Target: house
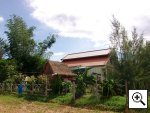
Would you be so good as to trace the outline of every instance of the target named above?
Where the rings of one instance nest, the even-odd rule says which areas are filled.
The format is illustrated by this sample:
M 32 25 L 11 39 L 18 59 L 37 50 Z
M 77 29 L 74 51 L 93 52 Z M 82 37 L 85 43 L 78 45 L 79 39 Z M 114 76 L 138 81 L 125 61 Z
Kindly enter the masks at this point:
M 88 72 L 88 74 L 94 74 L 101 75 L 102 79 L 103 79 L 107 72 L 106 67 L 108 66 L 106 65 L 110 63 L 110 54 L 111 50 L 109 49 L 104 49 L 100 50 L 86 51 L 84 52 L 74 53 L 66 55 L 63 59 L 62 57 L 62 62 L 66 64 L 69 68 L 73 70 L 77 69 L 90 68 Z
M 55 61 L 47 61 L 47 62 L 44 67 L 43 74 L 50 76 L 52 78 L 56 76 L 61 76 L 63 79 L 68 80 L 74 80 L 74 78 L 76 74 L 73 73 L 66 64 L 61 62 Z

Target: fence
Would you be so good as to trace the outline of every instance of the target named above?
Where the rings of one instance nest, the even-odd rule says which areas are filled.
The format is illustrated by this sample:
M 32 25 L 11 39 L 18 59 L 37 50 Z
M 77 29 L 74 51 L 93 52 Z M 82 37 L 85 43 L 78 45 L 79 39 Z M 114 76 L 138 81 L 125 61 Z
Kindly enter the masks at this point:
M 33 94 L 39 94 L 44 95 L 45 93 L 45 84 L 24 84 L 26 83 L 22 84 L 23 88 L 23 93 L 28 93 L 29 92 Z M 17 93 L 18 92 L 18 88 L 19 84 L 5 83 L 0 83 L 0 92 L 1 94 L 6 92 L 11 93 L 16 92 Z

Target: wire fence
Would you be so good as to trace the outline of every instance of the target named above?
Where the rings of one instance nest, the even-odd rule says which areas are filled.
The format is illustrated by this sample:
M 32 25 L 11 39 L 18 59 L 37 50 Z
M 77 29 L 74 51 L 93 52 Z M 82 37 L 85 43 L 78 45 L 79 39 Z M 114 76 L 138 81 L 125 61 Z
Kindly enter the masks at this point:
M 45 95 L 45 90 L 46 92 L 45 85 L 46 84 L 29 84 L 23 83 L 25 84 L 19 84 L 5 83 L 0 83 L 0 94 L 7 93 L 5 92 L 10 93 L 15 93 L 19 92 L 19 85 L 22 85 L 22 90 L 21 88 L 22 92 L 23 93 L 27 93 L 36 94 Z

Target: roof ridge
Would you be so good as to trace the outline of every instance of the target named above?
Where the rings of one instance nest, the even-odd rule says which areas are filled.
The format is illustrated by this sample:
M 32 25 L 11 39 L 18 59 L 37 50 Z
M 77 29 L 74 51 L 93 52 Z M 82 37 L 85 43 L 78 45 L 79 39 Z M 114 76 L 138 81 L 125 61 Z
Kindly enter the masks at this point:
M 65 57 L 69 55 L 76 54 L 84 53 L 97 51 L 107 50 L 111 48 L 106 48 L 108 49 L 103 49 L 97 50 L 99 49 L 95 50 L 85 51 L 80 52 L 76 53 L 78 52 L 74 53 L 71 53 L 66 55 Z

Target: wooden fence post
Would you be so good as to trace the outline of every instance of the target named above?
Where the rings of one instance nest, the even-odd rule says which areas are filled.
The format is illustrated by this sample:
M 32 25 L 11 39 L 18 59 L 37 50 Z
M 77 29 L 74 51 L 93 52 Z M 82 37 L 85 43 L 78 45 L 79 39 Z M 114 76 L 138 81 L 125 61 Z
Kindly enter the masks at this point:
M 12 94 L 12 85 L 13 87 L 12 83 L 10 83 L 11 87 L 10 85 L 11 91 Z
M 74 104 L 75 101 L 75 92 L 76 94 L 75 82 L 73 80 L 73 84 L 72 91 L 73 97 L 72 100 Z
M 129 81 L 125 80 L 125 86 L 126 98 L 125 111 L 125 113 L 129 113 L 128 106 L 128 82 Z
M 33 96 L 34 92 L 34 83 L 32 83 L 32 87 L 31 85 L 32 89 L 32 91 L 31 91 Z
M 97 84 L 98 80 L 98 75 L 96 75 L 96 93 L 95 91 L 97 100 L 99 99 L 98 88 L 98 82 Z
M 47 92 L 48 88 L 48 83 L 47 78 L 47 74 L 44 76 L 46 76 L 46 80 L 45 89 L 45 96 L 49 95 L 48 94 Z

